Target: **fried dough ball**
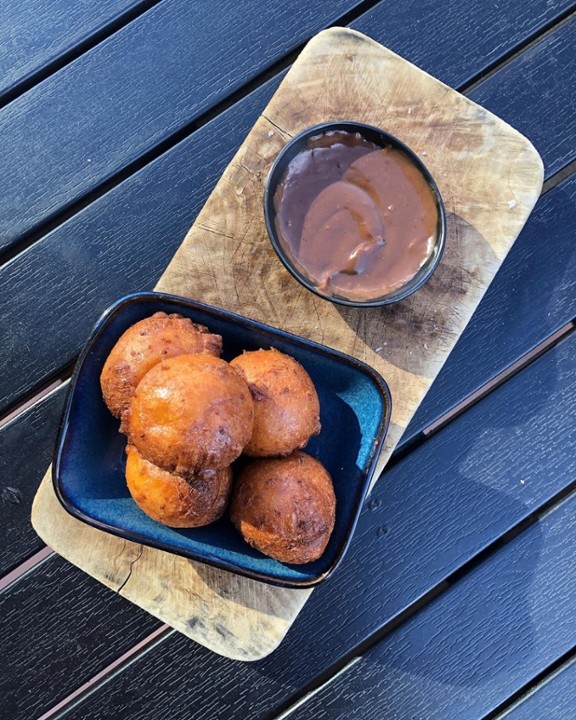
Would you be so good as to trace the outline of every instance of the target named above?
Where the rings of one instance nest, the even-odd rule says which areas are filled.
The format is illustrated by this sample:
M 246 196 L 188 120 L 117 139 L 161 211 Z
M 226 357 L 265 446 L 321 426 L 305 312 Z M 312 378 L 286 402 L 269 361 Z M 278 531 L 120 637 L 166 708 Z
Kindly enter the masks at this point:
M 240 472 L 236 481 L 230 508 L 230 516 L 233 523 L 247 542 L 262 553 L 284 563 L 301 564 L 316 560 L 321 556 L 327 545 L 335 523 L 335 496 L 331 478 L 322 464 L 304 452 L 298 451 L 284 458 L 251 459 Z
M 168 315 L 162 311 L 157 313 L 136 323 L 125 331 L 113 348 L 104 365 L 100 379 L 103 396 L 108 409 L 118 418 L 128 407 L 138 384 L 145 374 L 156 364 L 162 360 L 176 355 L 198 353 L 220 356 L 222 349 L 222 336 L 211 334 L 206 328 L 176 313 Z
M 245 378 L 254 399 L 255 413 L 253 435 L 244 450 L 245 454 L 256 457 L 268 457 L 286 455 L 305 446 L 311 437 L 318 434 L 321 428 L 319 399 L 311 378 L 303 367 L 292 357 L 274 349 L 265 350 L 261 349 L 244 353 L 232 360 L 230 364 Z
M 173 528 L 187 528 L 204 526 L 213 522 L 221 517 L 228 503 L 232 481 L 232 471 L 230 467 L 204 470 L 188 478 L 161 469 L 144 459 L 133 445 L 127 445 L 126 479 L 129 491 L 136 504 L 149 516 L 158 522 Z
M 149 370 L 137 387 L 129 409 L 124 413 L 121 430 L 128 435 L 129 440 L 147 460 L 164 469 L 188 477 L 206 468 L 220 468 L 228 466 L 239 456 L 252 434 L 253 418 L 253 401 L 247 385 L 241 376 L 233 370 L 227 362 L 209 355 L 180 355 L 162 361 Z

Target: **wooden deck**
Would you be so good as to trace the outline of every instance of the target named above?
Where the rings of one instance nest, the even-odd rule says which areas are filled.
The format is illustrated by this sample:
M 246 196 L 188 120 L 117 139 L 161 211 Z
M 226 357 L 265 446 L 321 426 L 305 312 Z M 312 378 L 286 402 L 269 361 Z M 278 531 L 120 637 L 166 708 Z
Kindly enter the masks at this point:
M 576 25 L 575 2 L 421 3 L 332 0 L 326 3 L 232 2 L 213 4 L 180 0 L 137 2 L 110 0 L 95 5 L 9 1 L 0 24 L 0 417 L 0 573 L 2 718 L 248 718 L 508 719 L 575 717 L 574 660 L 576 649 L 575 519 L 576 459 L 575 404 L 576 225 Z M 246 664 L 221 658 L 172 630 L 45 548 L 30 526 L 31 501 L 50 461 L 70 370 L 96 318 L 118 296 L 153 288 L 230 160 L 307 40 L 325 27 L 343 24 L 365 33 L 490 110 L 530 138 L 546 166 L 543 193 L 525 227 L 409 427 L 367 503 L 347 557 L 335 576 L 315 590 L 280 647 L 265 660 Z

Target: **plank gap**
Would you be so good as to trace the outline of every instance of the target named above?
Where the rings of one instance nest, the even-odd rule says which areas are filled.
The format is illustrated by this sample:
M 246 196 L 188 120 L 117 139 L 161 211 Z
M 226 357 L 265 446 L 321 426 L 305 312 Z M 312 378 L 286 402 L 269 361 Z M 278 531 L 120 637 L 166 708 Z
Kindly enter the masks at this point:
M 482 720 L 503 720 L 528 698 L 531 694 L 537 691 L 543 685 L 550 681 L 568 667 L 572 663 L 576 660 L 576 646 L 569 651 L 566 652 L 544 670 L 538 674 L 505 701 L 498 706 L 492 711 L 483 717 Z
M 355 656 L 347 664 L 335 673 L 325 682 L 309 693 L 303 696 L 279 715 L 274 715 L 274 720 L 284 720 L 294 713 L 298 708 L 302 706 L 314 696 L 326 688 L 355 665 L 355 664 L 361 660 L 361 656 Z
M 37 392 L 19 404 L 12 410 L 0 418 L 0 431 L 11 422 L 33 406 L 48 397 L 59 388 L 68 382 L 69 378 L 64 379 L 57 379 L 49 383 Z
M 35 386 L 14 404 L 9 406 L 4 414 L 0 415 L 0 431 L 16 419 L 22 414 L 38 403 L 44 400 L 55 392 L 64 385 L 69 383 L 76 362 L 76 358 L 72 363 L 70 363 L 60 370 L 57 376 L 52 375 L 47 378 Z
M 386 470 L 390 469 L 400 462 L 424 441 L 446 426 L 513 376 L 524 369 L 563 339 L 573 332 L 576 325 L 576 319 L 566 324 L 504 370 L 442 415 L 413 437 L 410 441 L 400 445 L 387 463 Z
M 575 321 L 573 320 L 563 326 L 554 333 L 537 345 L 530 351 L 502 371 L 480 388 L 441 416 L 422 431 L 423 436 L 428 437 L 437 432 L 469 408 L 505 382 L 528 366 L 573 332 L 575 327 Z
M 64 717 L 67 713 L 78 705 L 87 697 L 98 689 L 104 683 L 114 678 L 121 669 L 128 666 L 137 658 L 144 656 L 165 639 L 176 632 L 167 625 L 162 625 L 107 666 L 39 717 L 37 720 L 47 720 Z
M 0 578 L 0 593 L 16 582 L 20 580 L 38 567 L 54 554 L 50 547 L 44 546 L 43 548 L 18 565 L 4 576 Z
M 576 171 L 576 159 L 574 159 L 560 170 L 549 177 L 543 184 L 541 195 L 544 195 L 555 187 L 560 184 Z

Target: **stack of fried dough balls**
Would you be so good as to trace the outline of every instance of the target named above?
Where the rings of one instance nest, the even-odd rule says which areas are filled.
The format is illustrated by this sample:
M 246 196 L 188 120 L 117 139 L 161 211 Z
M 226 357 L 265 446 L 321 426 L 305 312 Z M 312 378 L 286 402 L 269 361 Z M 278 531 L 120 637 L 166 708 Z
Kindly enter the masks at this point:
M 232 360 L 230 364 L 246 379 L 254 399 L 255 416 L 252 436 L 243 453 L 252 458 L 241 470 L 236 480 L 230 513 L 232 521 L 247 542 L 261 552 L 282 562 L 300 564 L 316 560 L 323 554 L 333 529 L 335 520 L 335 496 L 331 478 L 321 463 L 302 451 L 311 437 L 320 433 L 320 407 L 317 393 L 309 374 L 295 359 L 274 349 L 246 352 Z
M 128 488 L 134 500 L 145 513 L 160 523 L 179 528 L 204 526 L 222 517 L 229 500 L 232 482 L 231 462 L 236 459 L 251 436 L 253 420 L 253 402 L 246 383 L 219 357 L 222 347 L 221 337 L 177 314 L 157 313 L 131 326 L 117 342 L 103 367 L 101 385 L 104 399 L 111 412 L 121 418 L 121 430 L 128 436 L 126 475 Z
M 159 523 L 178 528 L 200 527 L 220 518 L 230 503 L 230 518 L 244 539 L 254 548 L 282 562 L 299 564 L 319 559 L 326 547 L 335 522 L 335 497 L 331 478 L 322 464 L 301 450 L 320 429 L 320 410 L 318 396 L 310 376 L 293 357 L 273 349 L 245 352 L 228 363 L 220 358 L 223 338 L 177 314 L 158 313 L 131 326 L 116 343 L 105 364 L 100 378 L 103 397 L 110 411 L 121 420 L 120 430 L 128 436 L 126 479 L 131 496 L 141 509 Z M 233 485 L 233 464 L 243 454 L 243 459 Z

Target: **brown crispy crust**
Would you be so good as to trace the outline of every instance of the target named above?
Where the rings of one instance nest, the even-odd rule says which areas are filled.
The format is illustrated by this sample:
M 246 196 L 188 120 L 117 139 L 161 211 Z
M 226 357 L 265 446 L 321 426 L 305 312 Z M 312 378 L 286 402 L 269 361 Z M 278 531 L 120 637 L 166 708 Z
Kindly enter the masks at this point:
M 126 481 L 132 498 L 145 513 L 158 522 L 174 528 L 187 528 L 204 526 L 219 519 L 225 511 L 230 495 L 232 480 L 232 471 L 230 467 L 205 470 L 187 478 L 163 470 L 144 459 L 133 445 L 127 445 Z
M 124 413 L 121 429 L 146 459 L 165 470 L 188 476 L 206 468 L 219 468 L 228 466 L 239 456 L 252 434 L 253 418 L 253 401 L 245 381 L 224 361 L 209 355 L 180 355 L 160 362 L 147 373 L 137 387 L 129 409 Z
M 319 399 L 312 380 L 304 368 L 293 357 L 273 349 L 246 352 L 232 360 L 230 364 L 244 377 L 251 391 L 255 406 L 254 427 L 252 437 L 244 450 L 245 454 L 256 457 L 266 457 L 286 455 L 297 449 L 305 447 L 311 437 L 318 434 L 321 428 Z
M 319 558 L 325 550 L 334 527 L 336 501 L 331 478 L 322 464 L 304 452 L 298 451 L 284 458 L 250 460 L 240 472 L 235 483 L 230 509 L 231 520 L 247 542 L 262 553 L 284 563 L 299 564 L 311 562 Z
M 116 343 L 105 363 L 100 378 L 102 392 L 106 404 L 115 417 L 120 417 L 128 407 L 138 384 L 147 372 L 161 360 L 181 354 L 208 354 L 219 357 L 222 350 L 222 337 L 209 332 L 207 328 L 175 313 L 169 315 L 163 312 L 159 312 L 138 322 L 126 330 Z

